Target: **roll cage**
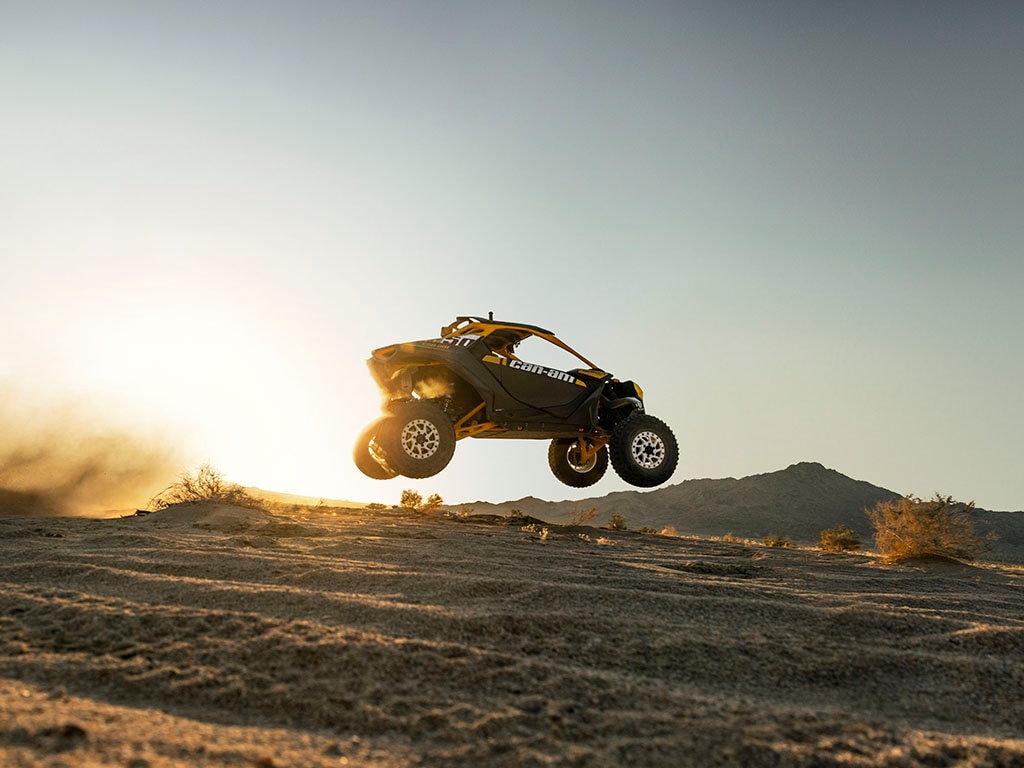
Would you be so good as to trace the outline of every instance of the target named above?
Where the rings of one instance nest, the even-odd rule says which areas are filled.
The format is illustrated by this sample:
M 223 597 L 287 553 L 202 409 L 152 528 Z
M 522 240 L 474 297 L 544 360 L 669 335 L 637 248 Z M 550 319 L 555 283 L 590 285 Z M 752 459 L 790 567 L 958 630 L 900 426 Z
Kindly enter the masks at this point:
M 471 316 L 458 316 L 454 322 L 441 328 L 441 338 L 448 338 L 466 336 L 478 336 L 483 338 L 489 349 L 494 353 L 510 359 L 519 360 L 515 353 L 516 347 L 527 338 L 538 337 L 564 350 L 578 359 L 585 365 L 587 370 L 598 371 L 597 366 L 550 331 L 533 325 L 503 322 Z

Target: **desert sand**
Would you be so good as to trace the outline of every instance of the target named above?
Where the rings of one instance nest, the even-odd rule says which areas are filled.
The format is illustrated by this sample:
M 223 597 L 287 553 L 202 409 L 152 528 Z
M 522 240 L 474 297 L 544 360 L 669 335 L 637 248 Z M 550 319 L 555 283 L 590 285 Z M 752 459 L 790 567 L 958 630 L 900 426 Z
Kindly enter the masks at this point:
M 944 562 L 881 563 L 876 557 L 766 547 L 751 543 L 556 526 L 526 519 L 429 515 L 393 511 L 310 509 L 282 514 L 214 505 L 184 505 L 145 516 L 110 519 L 0 518 L 0 764 L 7 766 L 612 766 L 1019 766 L 1024 764 L 1024 576 L 1020 569 Z

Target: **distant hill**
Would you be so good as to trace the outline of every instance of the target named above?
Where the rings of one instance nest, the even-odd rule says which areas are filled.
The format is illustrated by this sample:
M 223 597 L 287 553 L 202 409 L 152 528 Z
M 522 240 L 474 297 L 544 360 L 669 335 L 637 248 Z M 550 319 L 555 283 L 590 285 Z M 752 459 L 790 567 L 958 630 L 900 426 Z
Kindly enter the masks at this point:
M 290 504 L 308 506 L 322 506 L 355 509 L 365 508 L 368 504 L 354 501 L 307 496 L 267 490 L 252 486 L 242 488 L 245 492 L 254 497 L 281 504 Z
M 840 525 L 849 526 L 868 546 L 873 540 L 873 529 L 864 511 L 879 502 L 899 498 L 902 494 L 852 478 L 814 462 L 800 462 L 783 470 L 741 478 L 689 480 L 652 491 L 625 491 L 579 501 L 547 502 L 531 497 L 499 504 L 480 502 L 452 507 L 473 512 L 506 515 L 514 509 L 525 515 L 562 525 L 575 514 L 595 507 L 598 513 L 590 525 L 606 525 L 611 514 L 622 514 L 629 529 L 674 526 L 678 533 L 717 536 L 729 534 L 757 540 L 774 533 L 801 544 L 816 545 L 820 531 Z M 993 548 L 993 555 L 1017 556 L 1024 553 L 1024 513 L 975 511 L 977 530 L 983 534 L 994 532 L 999 537 Z

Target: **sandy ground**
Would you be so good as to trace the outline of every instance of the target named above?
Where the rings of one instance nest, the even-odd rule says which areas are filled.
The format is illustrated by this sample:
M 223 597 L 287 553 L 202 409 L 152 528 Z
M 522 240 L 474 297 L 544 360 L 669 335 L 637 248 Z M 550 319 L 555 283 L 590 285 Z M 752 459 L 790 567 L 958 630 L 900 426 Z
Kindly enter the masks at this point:
M 124 519 L 0 518 L 0 764 L 7 766 L 517 766 L 861 766 L 1024 766 L 1024 571 L 943 563 L 884 565 L 869 557 L 592 529 L 572 529 L 496 519 L 463 520 L 390 512 L 312 512 L 285 516 L 235 508 L 195 506 Z

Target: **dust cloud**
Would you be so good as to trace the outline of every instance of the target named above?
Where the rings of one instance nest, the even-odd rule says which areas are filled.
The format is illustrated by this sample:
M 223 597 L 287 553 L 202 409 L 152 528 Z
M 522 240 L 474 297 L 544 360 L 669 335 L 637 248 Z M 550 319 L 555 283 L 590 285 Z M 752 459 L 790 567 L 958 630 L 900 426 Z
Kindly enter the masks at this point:
M 28 515 L 35 516 L 68 515 L 107 516 L 146 505 L 151 497 L 175 478 L 182 465 L 170 445 L 120 426 L 99 408 L 83 402 L 44 403 L 0 386 L 0 516 Z

